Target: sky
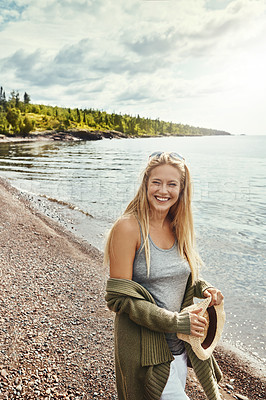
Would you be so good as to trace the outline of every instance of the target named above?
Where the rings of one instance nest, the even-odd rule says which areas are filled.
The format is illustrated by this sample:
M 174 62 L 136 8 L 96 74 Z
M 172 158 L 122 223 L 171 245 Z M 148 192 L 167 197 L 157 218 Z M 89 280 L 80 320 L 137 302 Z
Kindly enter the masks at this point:
M 261 135 L 266 133 L 266 0 L 41 0 L 0 0 L 0 84 L 9 96 L 11 90 L 18 90 L 22 98 L 25 91 L 30 95 L 32 103 L 104 110 L 108 112 L 124 113 L 202 127 L 224 130 L 233 134 Z

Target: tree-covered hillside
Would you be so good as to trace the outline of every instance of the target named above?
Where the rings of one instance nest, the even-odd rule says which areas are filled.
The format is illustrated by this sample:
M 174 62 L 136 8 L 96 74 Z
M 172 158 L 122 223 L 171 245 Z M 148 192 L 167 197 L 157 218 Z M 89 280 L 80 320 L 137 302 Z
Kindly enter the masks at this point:
M 30 104 L 30 94 L 25 92 L 22 99 L 18 91 L 12 91 L 8 99 L 2 86 L 0 92 L 0 133 L 5 135 L 28 136 L 34 132 L 51 131 L 56 131 L 85 130 L 92 131 L 99 130 L 103 131 L 110 130 L 118 131 L 130 136 L 178 135 L 182 136 L 191 135 L 199 136 L 204 135 L 228 135 L 229 133 L 213 129 L 207 129 L 153 119 L 140 117 L 141 116 L 124 115 L 97 110 L 91 108 L 87 109 L 53 107 L 48 105 Z

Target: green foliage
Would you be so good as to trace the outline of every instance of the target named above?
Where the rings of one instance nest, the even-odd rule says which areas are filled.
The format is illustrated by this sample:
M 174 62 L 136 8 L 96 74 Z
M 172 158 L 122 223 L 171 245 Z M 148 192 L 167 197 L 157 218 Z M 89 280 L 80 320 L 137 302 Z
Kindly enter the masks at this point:
M 41 113 L 40 106 L 38 105 L 32 105 L 31 108 L 31 112 L 35 114 L 40 114 Z
M 25 91 L 23 98 L 24 102 L 20 101 L 20 96 L 18 92 L 13 90 L 10 94 L 8 102 L 2 86 L 0 89 L 0 132 L 8 134 L 21 134 L 26 136 L 34 129 L 39 131 L 64 129 L 71 130 L 79 129 L 94 130 L 113 130 L 121 132 L 129 136 L 190 136 L 217 135 L 228 134 L 227 132 L 190 126 L 171 122 L 162 121 L 158 118 L 156 119 L 144 118 L 139 116 L 125 115 L 92 109 L 81 109 L 77 108 L 73 109 L 69 108 L 53 107 L 48 105 L 30 104 L 30 95 Z
M 33 120 L 26 116 L 23 120 L 23 121 L 20 125 L 20 134 L 22 134 L 22 136 L 26 136 L 30 133 L 29 132 L 33 130 L 34 126 L 34 120 Z
M 3 112 L 0 112 L 0 132 L 1 134 L 5 134 L 8 133 L 9 124 Z
M 13 130 L 14 133 L 17 134 L 20 132 L 21 120 L 21 111 L 15 108 L 10 108 L 12 109 L 8 109 L 6 114 L 6 118 L 10 125 L 12 126 Z

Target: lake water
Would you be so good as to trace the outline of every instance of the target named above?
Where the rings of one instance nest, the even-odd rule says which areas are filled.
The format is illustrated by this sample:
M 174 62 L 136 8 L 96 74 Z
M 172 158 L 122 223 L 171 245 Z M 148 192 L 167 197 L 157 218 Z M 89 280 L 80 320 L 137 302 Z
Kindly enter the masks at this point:
M 265 247 L 266 185 L 266 136 L 223 136 L 219 137 L 188 137 L 105 140 L 93 142 L 43 142 L 16 144 L 0 144 L 0 175 L 10 180 L 11 184 L 27 193 L 31 197 L 42 201 L 36 202 L 42 210 L 97 247 L 103 249 L 103 235 L 132 198 L 137 189 L 142 171 L 150 154 L 155 150 L 175 151 L 184 155 L 191 172 L 194 184 L 194 196 L 193 205 L 196 235 L 199 251 L 206 265 L 202 272 L 203 277 L 222 290 L 225 296 L 225 305 L 227 321 L 223 336 L 223 340 L 248 354 L 258 361 L 265 360 L 265 281 L 266 251 Z

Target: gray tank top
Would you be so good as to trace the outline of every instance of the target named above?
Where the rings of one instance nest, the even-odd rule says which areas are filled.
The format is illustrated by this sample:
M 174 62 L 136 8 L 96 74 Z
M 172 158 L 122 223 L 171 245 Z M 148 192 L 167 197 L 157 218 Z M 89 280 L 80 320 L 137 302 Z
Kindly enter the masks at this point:
M 136 252 L 133 267 L 133 275 L 132 280 L 140 284 L 150 292 L 158 306 L 174 312 L 175 311 L 179 312 L 180 310 L 185 291 L 188 278 L 190 273 L 190 269 L 188 264 L 179 254 L 177 244 L 177 240 L 170 249 L 164 250 L 155 245 L 149 234 L 150 254 L 150 275 L 148 279 L 147 274 L 147 269 L 144 249 L 141 250 L 143 243 L 143 237 L 141 231 L 141 244 L 140 249 Z M 173 355 L 178 355 L 183 353 L 185 348 L 183 342 L 177 338 L 176 333 L 166 333 L 165 336 L 170 349 Z

